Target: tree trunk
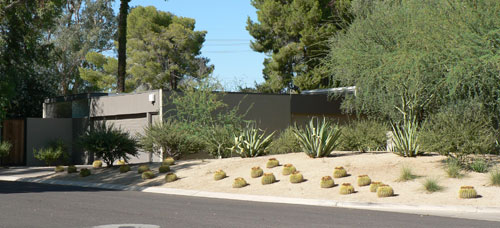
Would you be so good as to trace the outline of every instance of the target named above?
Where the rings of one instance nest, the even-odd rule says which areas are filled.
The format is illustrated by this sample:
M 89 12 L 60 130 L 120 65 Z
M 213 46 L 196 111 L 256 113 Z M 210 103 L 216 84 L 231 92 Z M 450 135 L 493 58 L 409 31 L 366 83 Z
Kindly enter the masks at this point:
M 125 86 L 126 64 L 126 45 L 127 31 L 126 33 L 127 25 L 127 19 L 129 7 L 129 0 L 121 0 L 119 17 L 118 38 L 118 69 L 117 88 L 117 92 L 125 92 Z

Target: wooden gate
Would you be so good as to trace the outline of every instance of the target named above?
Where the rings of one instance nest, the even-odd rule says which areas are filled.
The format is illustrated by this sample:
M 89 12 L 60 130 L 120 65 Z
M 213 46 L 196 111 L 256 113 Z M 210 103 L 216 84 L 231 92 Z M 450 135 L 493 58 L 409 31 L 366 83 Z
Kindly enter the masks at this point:
M 23 119 L 12 119 L 10 120 L 4 120 L 2 130 L 2 141 L 8 141 L 12 144 L 12 148 L 8 157 L 2 159 L 2 165 L 25 165 L 25 127 L 26 121 Z

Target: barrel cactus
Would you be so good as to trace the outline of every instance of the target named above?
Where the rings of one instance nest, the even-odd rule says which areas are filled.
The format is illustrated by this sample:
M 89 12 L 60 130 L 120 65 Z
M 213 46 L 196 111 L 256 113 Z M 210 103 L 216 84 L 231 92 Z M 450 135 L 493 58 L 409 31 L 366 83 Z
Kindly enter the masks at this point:
M 119 160 L 119 162 L 118 160 L 116 165 L 121 166 L 121 165 L 125 165 L 127 163 L 123 160 Z
M 353 186 L 349 183 L 343 183 L 340 187 L 340 194 L 345 195 L 354 193 L 354 191 L 355 191 Z
M 348 176 L 347 175 L 347 171 L 343 168 L 345 167 L 339 166 L 341 167 L 335 167 L 333 175 L 334 178 L 340 178 Z
M 235 178 L 235 179 L 232 186 L 234 188 L 241 188 L 246 186 L 247 185 L 248 185 L 245 179 L 241 177 L 237 177 L 239 178 Z
M 157 169 L 159 169 L 159 173 L 166 173 L 170 171 L 170 166 L 166 165 L 162 165 Z
M 477 193 L 473 186 L 461 186 L 459 192 L 459 198 L 466 199 L 472 198 L 476 198 L 477 197 Z
M 172 172 L 168 173 L 165 176 L 165 180 L 167 183 L 172 182 L 177 180 L 178 178 L 175 173 L 170 173 Z
M 393 188 L 388 185 L 382 184 L 380 185 L 379 185 L 376 191 L 378 197 L 389 197 L 394 195 L 394 193 Z
M 325 176 L 323 177 L 322 178 L 320 184 L 321 188 L 329 188 L 334 187 L 335 183 L 333 179 L 329 176 Z
M 215 181 L 223 179 L 227 177 L 226 173 L 222 170 L 217 170 L 214 174 L 214 180 L 217 180 Z
M 77 172 L 77 168 L 73 165 L 69 165 L 71 166 L 68 166 L 67 171 L 67 173 L 76 173 Z
M 95 160 L 92 165 L 93 165 L 93 168 L 101 168 L 103 163 L 102 162 L 101 160 Z
M 146 171 L 150 171 L 150 169 L 148 165 L 140 165 L 138 168 L 138 173 L 141 174 Z
M 151 171 L 146 171 L 144 172 L 143 172 L 141 176 L 143 180 L 150 179 L 154 178 L 155 176 L 155 174 Z
M 175 159 L 171 157 L 168 157 L 164 159 L 162 163 L 162 165 L 166 165 L 170 166 L 175 164 Z
M 86 177 L 90 175 L 91 175 L 91 171 L 90 170 L 86 168 L 82 168 L 80 171 L 79 175 L 82 177 Z
M 128 165 L 121 165 L 119 169 L 120 171 L 120 173 L 125 173 L 131 170 L 130 166 Z
M 359 177 L 358 175 L 357 182 L 358 186 L 367 186 L 371 184 L 371 179 L 366 175 L 360 175 Z
M 263 171 L 262 168 L 261 168 L 258 166 L 254 167 L 251 170 L 251 177 L 253 178 L 257 178 L 262 176 L 263 175 Z
M 267 163 L 266 166 L 268 168 L 273 168 L 279 166 L 279 161 L 275 158 L 270 158 Z
M 65 170 L 66 169 L 62 166 L 56 166 L 54 170 L 56 172 L 64 172 Z
M 382 184 L 384 183 L 380 182 L 371 182 L 370 187 L 370 192 L 377 192 L 377 188 Z
M 264 173 L 261 179 L 261 183 L 264 185 L 271 184 L 275 182 L 276 180 L 276 179 L 273 173 Z
M 293 172 L 290 176 L 290 182 L 293 183 L 300 183 L 304 181 L 303 175 L 298 171 Z
M 296 168 L 291 164 L 285 164 L 283 168 L 282 173 L 284 175 L 289 175 L 296 171 Z

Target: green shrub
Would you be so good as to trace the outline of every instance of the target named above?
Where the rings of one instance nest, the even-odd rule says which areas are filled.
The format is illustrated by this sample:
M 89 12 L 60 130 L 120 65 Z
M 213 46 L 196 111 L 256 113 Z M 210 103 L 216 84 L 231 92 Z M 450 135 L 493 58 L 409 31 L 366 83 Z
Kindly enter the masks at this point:
M 284 154 L 294 152 L 301 152 L 302 150 L 300 146 L 299 142 L 297 138 L 294 134 L 293 132 L 293 128 L 289 127 L 288 127 L 275 139 L 272 141 L 269 147 L 269 154 Z
M 463 177 L 462 170 L 462 166 L 458 159 L 453 159 L 453 158 L 451 159 L 447 159 L 445 167 L 445 170 L 449 178 L 459 178 Z
M 101 122 L 94 125 L 94 128 L 86 131 L 80 138 L 80 143 L 83 149 L 90 153 L 94 153 L 97 158 L 102 159 L 106 163 L 107 167 L 112 167 L 114 161 L 121 159 L 127 162 L 130 156 L 138 156 L 137 146 L 137 142 L 135 138 L 131 137 L 129 133 L 113 127 L 113 124 L 107 126 L 105 122 Z
M 341 134 L 341 132 L 337 125 L 333 125 L 328 121 L 324 117 L 322 122 L 317 118 L 315 117 L 310 120 L 309 124 L 302 129 L 296 127 L 292 130 L 299 141 L 302 149 L 307 155 L 313 158 L 323 157 L 327 156 L 335 149 L 338 144 L 338 140 Z
M 341 131 L 342 133 L 339 139 L 338 149 L 344 151 L 362 151 L 360 152 L 385 150 L 387 142 L 387 134 L 388 129 L 387 125 L 381 123 L 381 122 L 373 120 L 356 120 L 358 121 L 353 121 L 346 125 L 341 127 Z
M 461 186 L 461 187 L 459 191 L 459 198 L 466 199 L 475 198 L 477 197 L 477 193 L 473 186 Z
M 166 173 L 170 171 L 170 166 L 166 165 L 161 165 L 159 168 L 159 173 Z
M 421 135 L 422 149 L 427 151 L 438 152 L 442 155 L 449 156 L 460 160 L 463 164 L 469 155 L 491 153 L 496 152 L 495 145 L 496 140 L 494 132 L 491 127 L 492 125 L 489 118 L 478 104 L 467 104 L 459 103 L 459 104 L 444 108 L 438 113 L 432 116 L 424 123 L 423 128 L 420 134 Z
M 426 178 L 422 183 L 422 184 L 424 188 L 427 192 L 431 193 L 439 191 L 443 189 L 443 187 L 439 185 L 438 180 L 439 179 L 433 178 Z
M 172 182 L 177 180 L 178 178 L 175 173 L 167 173 L 165 176 L 165 181 L 168 183 Z
M 335 183 L 333 179 L 329 176 L 325 176 L 321 178 L 320 187 L 323 188 L 329 188 L 334 187 Z
M 355 192 L 355 190 L 353 186 L 349 183 L 343 183 L 340 187 L 339 191 L 341 195 L 351 194 Z
M 468 168 L 473 171 L 476 172 L 480 173 L 484 173 L 488 172 L 489 166 L 488 162 L 484 159 L 474 159 L 469 165 L 468 163 Z
M 232 186 L 234 188 L 241 188 L 246 186 L 247 185 L 248 185 L 244 178 L 238 177 L 239 178 L 235 178 L 235 179 Z
M 45 162 L 47 166 L 50 166 L 57 162 L 61 162 L 65 163 L 69 160 L 69 156 L 67 152 L 66 146 L 62 140 L 58 140 L 56 141 L 50 142 L 48 147 L 39 149 L 34 149 L 33 153 L 35 158 L 37 159 Z
M 268 150 L 269 146 L 272 141 L 272 137 L 274 134 L 274 132 L 266 136 L 266 132 L 258 128 L 253 124 L 248 124 L 238 136 L 234 137 L 234 142 L 232 148 L 231 146 L 231 151 L 236 153 L 243 157 L 255 157 L 266 154 Z
M 76 173 L 77 171 L 77 167 L 73 165 L 69 165 L 71 166 L 68 166 L 67 171 L 67 173 Z
M 12 145 L 11 143 L 7 141 L 2 141 L 4 142 L 0 142 L 0 165 L 1 163 L 3 158 L 8 156 L 12 147 Z
M 144 172 L 143 172 L 141 176 L 143 180 L 149 179 L 153 179 L 155 176 L 155 174 L 151 171 L 146 171 Z
M 86 177 L 90 175 L 91 175 L 91 171 L 90 170 L 86 168 L 82 168 L 80 171 L 79 175 L 82 177 Z
M 413 169 L 409 166 L 405 165 L 403 165 L 400 170 L 400 176 L 398 180 L 399 181 L 403 182 L 416 179 L 418 177 L 413 173 Z
M 131 170 L 130 166 L 126 164 L 127 165 L 121 165 L 119 169 L 120 171 L 120 173 L 125 173 L 130 171 Z
M 101 160 L 95 160 L 92 165 L 94 169 L 95 168 L 101 168 L 103 164 Z
M 148 165 L 140 165 L 138 168 L 138 173 L 140 174 L 146 171 L 150 171 L 150 169 Z
M 500 169 L 495 169 L 490 172 L 490 184 L 495 186 L 499 186 L 500 188 Z
M 65 170 L 66 169 L 62 166 L 56 166 L 55 168 L 55 172 L 64 172 Z
M 206 130 L 207 133 L 203 135 L 206 140 L 208 144 L 208 150 L 209 154 L 216 158 L 223 158 L 232 157 L 232 153 L 231 148 L 234 142 L 234 136 L 240 133 L 239 127 L 232 125 L 214 125 L 216 126 L 208 127 Z

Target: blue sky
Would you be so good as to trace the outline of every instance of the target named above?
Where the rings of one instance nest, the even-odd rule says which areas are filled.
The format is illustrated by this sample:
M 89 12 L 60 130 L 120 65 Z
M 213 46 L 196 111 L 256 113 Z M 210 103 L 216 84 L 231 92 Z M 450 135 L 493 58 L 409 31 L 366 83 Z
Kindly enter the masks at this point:
M 168 11 L 178 16 L 194 18 L 196 21 L 196 26 L 195 30 L 207 30 L 206 40 L 201 55 L 210 59 L 210 63 L 215 65 L 214 76 L 219 79 L 226 89 L 231 89 L 238 85 L 254 87 L 255 82 L 259 83 L 264 81 L 262 77 L 263 61 L 266 55 L 252 51 L 249 45 L 252 38 L 245 28 L 248 15 L 255 21 L 256 19 L 256 9 L 250 5 L 250 0 L 170 0 L 166 1 L 160 0 L 132 0 L 129 6 L 154 6 L 159 10 Z M 117 0 L 114 5 L 115 13 L 118 13 L 119 5 L 119 1 Z

